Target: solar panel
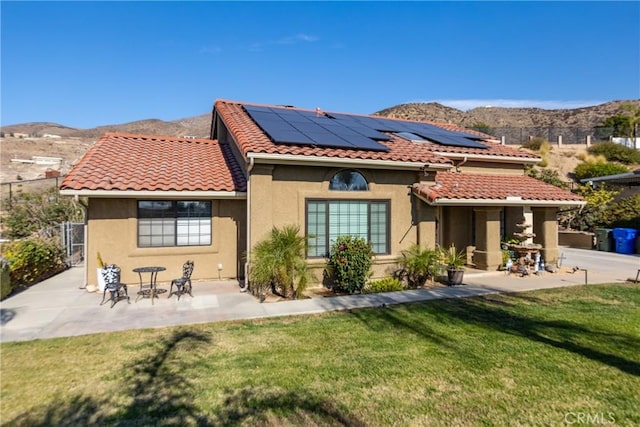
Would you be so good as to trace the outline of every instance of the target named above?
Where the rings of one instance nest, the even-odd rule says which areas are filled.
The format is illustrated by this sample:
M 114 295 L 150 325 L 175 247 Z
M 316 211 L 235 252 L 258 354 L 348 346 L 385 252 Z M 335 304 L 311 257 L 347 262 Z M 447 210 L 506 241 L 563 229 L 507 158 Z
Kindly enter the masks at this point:
M 487 146 L 476 141 L 463 137 L 456 135 L 437 134 L 433 134 L 427 135 L 420 135 L 427 139 L 433 141 L 442 145 L 451 146 L 463 147 L 468 148 L 487 148 Z
M 444 145 L 472 148 L 488 148 L 477 141 L 483 138 L 465 132 L 451 131 L 432 125 L 424 123 L 399 121 L 377 117 L 342 114 L 328 114 L 284 108 L 252 106 L 242 106 L 254 121 L 275 143 L 288 144 L 309 145 L 378 151 L 389 151 L 388 147 L 378 142 L 392 140 L 389 136 L 382 132 L 392 132 L 406 139 L 414 141 L 427 140 Z
M 408 132 L 398 132 L 395 134 L 405 139 L 412 141 L 425 141 L 423 137 L 414 133 Z

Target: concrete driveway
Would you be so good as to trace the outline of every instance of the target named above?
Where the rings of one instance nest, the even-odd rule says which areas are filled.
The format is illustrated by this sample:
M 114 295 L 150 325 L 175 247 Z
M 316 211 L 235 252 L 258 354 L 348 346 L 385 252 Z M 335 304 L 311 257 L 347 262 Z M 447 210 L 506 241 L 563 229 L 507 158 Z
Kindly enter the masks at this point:
M 467 269 L 463 287 L 439 287 L 381 294 L 324 297 L 261 304 L 249 294 L 241 292 L 236 281 L 209 281 L 193 282 L 193 299 L 189 296 L 167 298 L 167 293 L 161 294 L 152 306 L 150 299 L 141 299 L 135 302 L 138 284 L 129 285 L 131 304 L 121 300 L 112 308 L 107 304 L 101 306 L 102 294 L 82 290 L 84 267 L 74 267 L 5 300 L 0 304 L 0 338 L 2 342 L 33 340 L 131 329 L 150 328 L 210 322 L 306 314 L 446 298 L 456 298 L 504 292 L 514 292 L 585 284 L 585 277 L 590 284 L 601 283 L 622 282 L 635 277 L 640 265 L 640 255 L 625 255 L 576 249 L 561 248 L 563 267 L 581 267 L 573 274 L 568 273 L 548 274 L 521 278 L 501 272 L 484 272 Z M 169 285 L 160 283 L 159 287 L 168 289 Z

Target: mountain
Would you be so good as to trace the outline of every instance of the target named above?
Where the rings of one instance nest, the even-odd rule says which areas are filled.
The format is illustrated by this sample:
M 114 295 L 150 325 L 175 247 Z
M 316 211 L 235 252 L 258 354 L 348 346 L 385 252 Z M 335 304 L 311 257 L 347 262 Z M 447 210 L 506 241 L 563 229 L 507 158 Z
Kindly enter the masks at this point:
M 436 103 L 412 103 L 402 104 L 379 111 L 373 114 L 385 117 L 440 122 L 450 122 L 465 127 L 473 127 L 480 122 L 492 128 L 511 127 L 584 127 L 589 128 L 597 126 L 605 119 L 618 113 L 620 106 L 625 103 L 631 103 L 640 109 L 640 100 L 630 100 L 628 101 L 614 101 L 594 106 L 571 109 L 512 108 L 496 107 L 480 107 L 465 111 L 459 110 Z
M 155 119 L 140 120 L 116 125 L 106 125 L 88 129 L 79 129 L 53 123 L 42 122 L 18 124 L 0 127 L 0 131 L 7 135 L 14 133 L 22 133 L 37 136 L 41 136 L 46 134 L 57 135 L 62 137 L 97 138 L 108 132 L 136 133 L 141 134 L 172 136 L 195 136 L 203 138 L 209 138 L 211 123 L 211 112 L 202 115 L 170 121 Z
M 467 111 L 463 111 L 436 103 L 410 103 L 397 105 L 372 114 L 392 118 L 452 123 L 465 127 L 472 127 L 481 122 L 493 128 L 506 127 L 595 127 L 608 117 L 617 114 L 622 103 L 631 103 L 640 109 L 640 100 L 630 100 L 628 101 L 613 101 L 598 105 L 573 109 L 508 108 L 500 107 L 479 107 Z M 107 132 L 117 132 L 177 136 L 187 135 L 207 138 L 210 133 L 211 113 L 206 113 L 201 115 L 172 121 L 165 121 L 157 119 L 147 119 L 121 124 L 101 126 L 89 129 L 78 129 L 58 124 L 42 122 L 11 125 L 0 128 L 4 134 L 21 133 L 36 135 L 52 134 L 67 137 L 96 138 Z
M 101 126 L 89 129 L 78 129 L 54 123 L 41 122 L 19 124 L 1 127 L 0 131 L 7 137 L 0 138 L 0 182 L 13 182 L 17 180 L 31 180 L 43 177 L 50 166 L 17 161 L 28 160 L 35 156 L 55 157 L 61 159 L 60 166 L 54 168 L 65 174 L 105 132 L 118 132 L 156 135 L 210 137 L 211 113 L 206 113 L 201 115 L 170 121 L 154 119 L 140 120 L 122 124 Z M 486 107 L 463 111 L 436 103 L 413 103 L 403 104 L 382 110 L 374 114 L 387 117 L 440 122 L 449 122 L 466 127 L 473 127 L 480 122 L 494 129 L 502 127 L 585 127 L 590 128 L 599 124 L 606 118 L 616 114 L 624 101 L 613 101 L 599 105 L 574 109 L 547 110 L 536 108 L 510 108 Z M 9 136 L 17 133 L 31 135 L 30 139 Z M 640 100 L 628 101 L 640 108 Z M 46 135 L 56 135 L 61 138 L 42 137 Z

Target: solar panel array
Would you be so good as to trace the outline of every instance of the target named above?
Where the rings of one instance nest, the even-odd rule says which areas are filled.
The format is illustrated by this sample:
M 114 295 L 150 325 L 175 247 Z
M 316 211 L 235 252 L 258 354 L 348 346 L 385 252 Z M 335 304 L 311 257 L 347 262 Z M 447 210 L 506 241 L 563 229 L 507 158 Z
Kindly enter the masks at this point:
M 483 139 L 475 135 L 462 132 L 449 131 L 426 123 L 406 122 L 368 116 L 359 116 L 343 114 L 329 114 L 283 108 L 276 108 L 244 105 L 244 109 L 254 121 L 276 144 L 314 145 L 324 147 L 355 149 L 375 151 L 389 151 L 388 147 L 377 141 L 390 141 L 391 139 L 385 132 L 395 133 L 399 136 L 414 141 L 432 141 L 443 145 L 473 148 L 488 148 L 477 141 Z

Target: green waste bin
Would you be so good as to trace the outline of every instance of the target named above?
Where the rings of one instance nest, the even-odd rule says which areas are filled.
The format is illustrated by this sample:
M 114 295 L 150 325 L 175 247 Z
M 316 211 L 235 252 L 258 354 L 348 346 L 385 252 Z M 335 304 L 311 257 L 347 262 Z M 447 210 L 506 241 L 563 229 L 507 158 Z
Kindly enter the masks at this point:
M 615 242 L 612 233 L 612 229 L 604 228 L 597 228 L 594 230 L 596 238 L 596 248 L 598 251 L 613 252 L 615 248 Z

